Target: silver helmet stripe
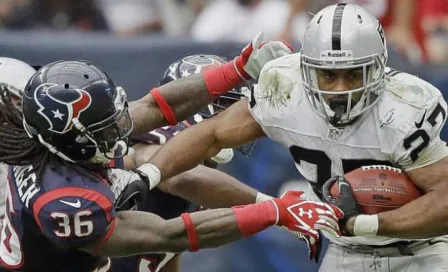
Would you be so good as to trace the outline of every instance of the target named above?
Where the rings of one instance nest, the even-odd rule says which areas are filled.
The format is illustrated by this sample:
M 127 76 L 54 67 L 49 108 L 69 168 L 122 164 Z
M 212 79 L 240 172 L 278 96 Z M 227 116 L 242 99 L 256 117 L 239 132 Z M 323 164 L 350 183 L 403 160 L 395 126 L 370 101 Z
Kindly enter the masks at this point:
M 332 49 L 335 50 L 341 50 L 341 34 L 342 22 L 343 14 L 346 4 L 344 3 L 342 4 L 338 4 L 335 9 L 333 17 L 332 34 Z

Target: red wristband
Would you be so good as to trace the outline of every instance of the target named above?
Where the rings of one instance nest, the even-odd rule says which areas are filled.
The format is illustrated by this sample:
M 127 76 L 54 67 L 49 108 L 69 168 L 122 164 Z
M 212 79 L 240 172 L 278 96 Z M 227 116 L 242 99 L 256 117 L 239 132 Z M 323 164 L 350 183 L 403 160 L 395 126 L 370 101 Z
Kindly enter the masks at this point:
M 277 223 L 279 214 L 277 206 L 275 205 L 273 201 L 267 201 L 259 203 L 244 206 L 234 207 L 233 209 L 236 221 L 241 232 L 244 237 L 250 236 L 259 232 Z
M 207 89 L 209 93 L 213 96 L 218 96 L 236 87 L 244 82 L 244 79 L 239 75 L 234 63 L 236 61 L 231 61 L 227 63 L 218 67 L 211 68 L 203 72 L 203 78 Z
M 162 96 L 157 88 L 153 88 L 150 92 L 155 100 L 164 117 L 170 125 L 174 126 L 178 123 L 175 115 L 171 107 Z
M 183 213 L 181 216 L 182 220 L 183 219 L 188 238 L 190 245 L 190 250 L 191 252 L 195 252 L 198 251 L 199 247 L 199 245 L 197 231 L 193 223 L 189 214 L 187 213 Z

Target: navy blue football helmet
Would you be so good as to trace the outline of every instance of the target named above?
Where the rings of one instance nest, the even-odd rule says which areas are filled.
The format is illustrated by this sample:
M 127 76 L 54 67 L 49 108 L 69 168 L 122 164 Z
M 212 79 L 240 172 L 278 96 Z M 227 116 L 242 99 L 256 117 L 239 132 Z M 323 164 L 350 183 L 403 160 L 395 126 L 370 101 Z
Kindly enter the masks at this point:
M 102 69 L 86 61 L 58 61 L 42 67 L 29 81 L 23 92 L 23 120 L 25 128 L 30 137 L 36 138 L 53 153 L 70 162 L 99 163 L 106 163 L 112 159 L 126 155 L 128 139 L 134 125 L 129 114 L 126 93 L 123 88 L 117 86 Z
M 214 55 L 202 54 L 197 54 L 184 57 L 183 58 L 172 63 L 165 72 L 163 78 L 159 81 L 159 86 L 163 85 L 174 80 L 195 74 L 198 74 L 208 69 L 220 66 L 228 62 L 226 58 Z M 246 82 L 241 85 L 220 96 L 206 107 L 199 111 L 199 115 L 204 119 L 213 117 L 215 115 L 223 111 L 238 101 L 244 98 L 250 98 L 251 89 L 253 84 Z M 245 155 L 250 155 L 253 149 L 255 142 L 253 142 L 236 149 Z

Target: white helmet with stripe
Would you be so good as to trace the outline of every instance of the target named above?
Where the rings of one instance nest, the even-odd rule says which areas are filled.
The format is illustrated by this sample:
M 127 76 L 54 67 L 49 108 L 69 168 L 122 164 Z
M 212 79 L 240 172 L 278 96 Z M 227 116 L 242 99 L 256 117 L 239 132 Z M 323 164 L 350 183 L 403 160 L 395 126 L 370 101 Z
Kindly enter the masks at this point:
M 8 85 L 8 90 L 14 95 L 21 98 L 21 94 L 29 80 L 33 76 L 36 71 L 33 67 L 22 61 L 16 59 L 4 57 L 0 57 L 0 84 L 4 84 Z
M 301 66 L 302 84 L 307 94 L 306 96 L 313 109 L 335 126 L 344 126 L 350 124 L 375 104 L 384 90 L 385 67 L 387 60 L 387 53 L 386 42 L 382 27 L 378 20 L 363 8 L 354 4 L 338 4 L 329 6 L 317 13 L 310 22 L 304 34 L 301 52 Z M 325 70 L 346 69 L 363 69 L 362 84 L 360 88 L 338 91 L 321 90 L 317 82 L 317 72 L 321 69 Z

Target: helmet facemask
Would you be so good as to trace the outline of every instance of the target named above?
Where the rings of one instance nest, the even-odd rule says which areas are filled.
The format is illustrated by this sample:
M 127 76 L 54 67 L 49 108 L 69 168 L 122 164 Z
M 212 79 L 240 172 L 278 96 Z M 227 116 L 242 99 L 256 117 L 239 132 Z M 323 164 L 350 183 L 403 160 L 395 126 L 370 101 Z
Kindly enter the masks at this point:
M 0 89 L 2 89 L 6 91 L 9 95 L 10 98 L 12 102 L 17 108 L 21 110 L 22 104 L 22 91 L 11 85 L 4 83 L 0 83 Z M 0 103 L 2 103 L 1 100 Z
M 80 143 L 85 142 L 84 146 L 87 148 L 95 148 L 96 152 L 92 159 L 89 160 L 94 163 L 107 163 L 111 160 L 123 157 L 129 152 L 129 136 L 133 129 L 133 123 L 128 110 L 128 105 L 125 91 L 121 87 L 117 87 L 117 96 L 114 101 L 116 112 L 108 118 L 100 122 L 90 125 L 86 127 L 81 124 L 78 119 L 74 119 L 73 121 L 75 128 L 79 130 L 82 134 L 75 140 Z
M 384 90 L 384 81 L 385 57 L 378 55 L 374 55 L 362 58 L 352 59 L 342 59 L 340 60 L 335 58 L 325 59 L 326 53 L 322 52 L 323 59 L 316 59 L 308 57 L 302 54 L 301 67 L 302 84 L 308 101 L 315 112 L 327 119 L 329 123 L 336 127 L 342 127 L 351 124 L 360 116 L 378 102 L 378 98 Z M 325 90 L 319 89 L 318 78 L 318 73 L 323 70 L 343 70 L 351 70 L 362 69 L 362 82 L 361 86 L 353 89 L 340 91 Z

